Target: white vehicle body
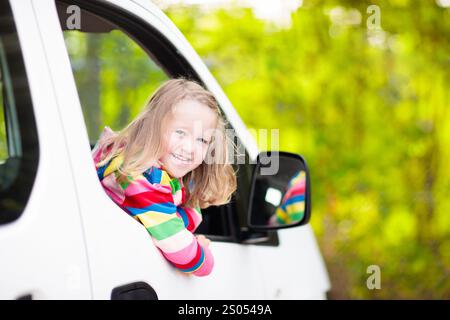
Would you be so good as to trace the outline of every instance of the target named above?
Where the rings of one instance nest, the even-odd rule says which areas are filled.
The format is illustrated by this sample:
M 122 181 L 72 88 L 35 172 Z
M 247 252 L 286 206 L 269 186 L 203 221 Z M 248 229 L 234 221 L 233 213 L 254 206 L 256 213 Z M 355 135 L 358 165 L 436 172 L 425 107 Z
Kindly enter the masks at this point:
M 147 231 L 127 215 L 109 199 L 99 183 L 93 164 L 87 131 L 63 35 L 59 23 L 55 2 L 51 0 L 9 0 L 24 62 L 36 125 L 39 144 L 39 161 L 32 189 L 23 212 L 16 220 L 0 225 L 0 299 L 14 299 L 27 295 L 34 299 L 110 299 L 113 288 L 136 282 L 145 282 L 153 288 L 160 299 L 325 299 L 330 286 L 327 271 L 310 225 L 276 231 L 279 243 L 275 246 L 227 241 L 212 238 L 211 249 L 215 258 L 214 271 L 207 277 L 185 276 L 175 270 L 162 256 L 152 243 Z M 110 0 L 97 2 L 113 5 L 118 9 L 140 19 L 166 37 L 191 66 L 209 90 L 213 92 L 252 160 L 256 158 L 258 151 L 256 143 L 223 91 L 200 58 L 181 33 L 160 9 L 147 0 Z

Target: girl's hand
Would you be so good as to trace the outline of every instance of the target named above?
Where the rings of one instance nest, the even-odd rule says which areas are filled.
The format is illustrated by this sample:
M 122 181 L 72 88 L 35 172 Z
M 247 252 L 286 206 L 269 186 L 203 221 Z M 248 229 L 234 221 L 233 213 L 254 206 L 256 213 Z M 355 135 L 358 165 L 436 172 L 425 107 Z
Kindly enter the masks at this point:
M 208 248 L 211 241 L 203 235 L 198 235 L 197 238 L 197 240 L 201 246 Z

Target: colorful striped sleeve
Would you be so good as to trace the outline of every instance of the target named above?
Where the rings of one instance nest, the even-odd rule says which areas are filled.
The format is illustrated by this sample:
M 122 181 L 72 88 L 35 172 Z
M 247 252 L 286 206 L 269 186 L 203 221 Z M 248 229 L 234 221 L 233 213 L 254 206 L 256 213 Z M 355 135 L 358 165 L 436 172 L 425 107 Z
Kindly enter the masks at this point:
M 162 170 L 154 171 L 161 176 L 155 183 L 154 177 L 149 181 L 148 177 L 141 175 L 135 178 L 130 182 L 123 186 L 125 198 L 120 206 L 137 220 L 141 222 L 150 234 L 154 243 L 160 250 L 166 259 L 182 272 L 189 273 L 199 276 L 205 276 L 211 273 L 214 264 L 214 260 L 209 248 L 201 246 L 192 232 L 201 221 L 201 215 L 193 209 L 187 208 L 177 207 L 174 202 L 171 185 L 166 173 Z

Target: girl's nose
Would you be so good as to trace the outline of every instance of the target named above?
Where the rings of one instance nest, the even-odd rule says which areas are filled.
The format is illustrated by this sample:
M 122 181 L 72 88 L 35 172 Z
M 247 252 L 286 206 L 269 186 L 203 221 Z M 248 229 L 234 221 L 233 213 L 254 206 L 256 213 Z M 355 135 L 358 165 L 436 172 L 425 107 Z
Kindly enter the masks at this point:
M 181 146 L 182 156 L 191 157 L 193 153 L 194 149 L 194 143 L 190 140 L 192 139 L 185 139 L 182 142 Z

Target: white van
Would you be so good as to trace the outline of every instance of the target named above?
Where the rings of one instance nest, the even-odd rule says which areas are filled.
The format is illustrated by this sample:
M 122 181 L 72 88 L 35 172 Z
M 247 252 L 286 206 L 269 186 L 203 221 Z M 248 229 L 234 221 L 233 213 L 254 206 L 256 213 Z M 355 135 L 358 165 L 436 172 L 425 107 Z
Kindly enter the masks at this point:
M 146 0 L 7 0 L 0 3 L 0 96 L 0 299 L 325 299 L 330 286 L 326 268 L 312 230 L 308 224 L 309 214 L 295 224 L 265 228 L 257 224 L 258 208 L 264 207 L 249 193 L 258 194 L 255 183 L 260 178 L 261 160 L 255 165 L 258 154 L 256 143 L 230 102 L 203 62 L 180 32 L 157 6 Z M 237 136 L 237 141 L 243 148 L 247 162 L 238 165 L 238 189 L 231 204 L 203 210 L 204 219 L 197 233 L 206 235 L 212 240 L 211 247 L 215 260 L 213 272 L 207 277 L 186 276 L 177 271 L 162 257 L 143 226 L 123 212 L 104 192 L 96 174 L 90 151 L 97 138 L 100 125 L 108 125 L 108 107 L 132 92 L 137 80 L 149 83 L 147 95 L 165 79 L 178 76 L 190 77 L 205 85 L 215 96 Z M 99 51 L 92 50 L 86 54 L 95 60 L 80 58 L 78 50 L 83 50 L 98 37 L 111 37 L 104 41 L 114 50 L 119 44 L 119 49 L 109 61 L 103 61 Z M 279 166 L 285 168 L 293 161 L 307 171 L 305 162 L 298 156 L 280 153 Z M 122 59 L 120 45 L 124 41 L 130 43 L 138 54 L 126 55 L 129 59 Z M 127 71 L 155 72 L 147 78 L 127 79 Z M 110 84 L 109 94 L 118 91 L 123 95 L 109 96 L 103 91 Z M 305 213 L 309 213 L 310 201 L 307 196 Z M 141 92 L 132 98 L 138 100 L 145 93 Z M 279 197 L 273 184 L 270 189 Z M 76 31 L 82 36 L 73 36 Z

